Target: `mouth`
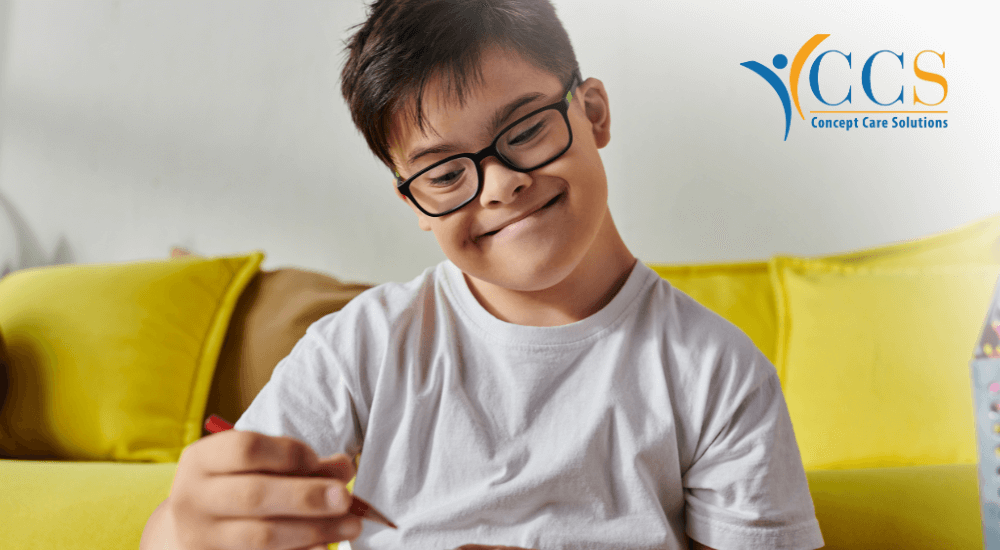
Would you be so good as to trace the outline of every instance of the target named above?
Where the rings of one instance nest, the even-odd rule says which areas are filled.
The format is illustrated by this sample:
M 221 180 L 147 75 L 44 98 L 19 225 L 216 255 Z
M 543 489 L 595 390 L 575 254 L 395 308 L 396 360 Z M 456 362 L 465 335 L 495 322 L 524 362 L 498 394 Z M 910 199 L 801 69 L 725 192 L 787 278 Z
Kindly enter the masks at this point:
M 476 242 L 485 237 L 493 236 L 508 226 L 549 208 L 556 204 L 565 196 L 565 191 L 555 196 L 549 201 L 536 210 L 528 214 L 521 218 L 513 220 L 512 221 L 497 229 L 483 234 L 476 238 Z

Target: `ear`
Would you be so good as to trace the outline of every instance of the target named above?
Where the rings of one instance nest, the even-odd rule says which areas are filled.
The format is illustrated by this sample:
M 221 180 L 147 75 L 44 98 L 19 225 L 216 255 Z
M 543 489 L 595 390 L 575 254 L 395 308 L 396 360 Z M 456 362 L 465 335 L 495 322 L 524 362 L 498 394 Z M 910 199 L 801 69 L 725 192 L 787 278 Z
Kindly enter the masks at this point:
M 604 148 L 610 142 L 610 116 L 608 96 L 602 82 L 595 78 L 589 78 L 578 87 L 578 92 L 586 115 L 590 123 L 597 148 Z
M 392 183 L 393 190 L 398 198 L 399 198 L 411 208 L 417 216 L 418 220 L 418 227 L 425 231 L 431 231 L 431 226 L 429 221 L 429 217 L 424 214 L 404 195 L 398 190 L 397 181 L 393 178 Z

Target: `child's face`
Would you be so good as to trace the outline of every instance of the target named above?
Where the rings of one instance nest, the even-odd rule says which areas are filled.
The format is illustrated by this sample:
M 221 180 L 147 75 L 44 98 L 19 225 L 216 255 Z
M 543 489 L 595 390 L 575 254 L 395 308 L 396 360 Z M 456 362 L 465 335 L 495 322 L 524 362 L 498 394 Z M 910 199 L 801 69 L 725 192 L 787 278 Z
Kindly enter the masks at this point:
M 426 216 L 403 195 L 396 194 L 414 209 L 420 228 L 433 232 L 445 255 L 467 275 L 504 288 L 522 291 L 534 291 L 549 288 L 566 278 L 594 246 L 608 212 L 606 175 L 598 150 L 610 140 L 607 96 L 600 81 L 589 79 L 574 90 L 568 113 L 572 134 L 572 146 L 554 162 L 526 174 L 510 170 L 493 156 L 482 160 L 483 189 L 478 198 L 455 212 L 439 217 Z M 501 128 L 536 109 L 557 102 L 566 91 L 559 79 L 519 57 L 494 48 L 482 56 L 483 83 L 469 94 L 463 106 L 446 97 L 438 81 L 431 81 L 424 93 L 425 135 L 414 125 L 397 124 L 391 143 L 394 164 L 404 180 L 438 160 L 460 153 L 480 151 L 494 140 L 492 125 L 494 115 L 527 94 L 541 94 L 512 112 L 496 127 Z M 443 145 L 441 153 L 424 155 L 409 165 L 407 161 L 415 151 Z

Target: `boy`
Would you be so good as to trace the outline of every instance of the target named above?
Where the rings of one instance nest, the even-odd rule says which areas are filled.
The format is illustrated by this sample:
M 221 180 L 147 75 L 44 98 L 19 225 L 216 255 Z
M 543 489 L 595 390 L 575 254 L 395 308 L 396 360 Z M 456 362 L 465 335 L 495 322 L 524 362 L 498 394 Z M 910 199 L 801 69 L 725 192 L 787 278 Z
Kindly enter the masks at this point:
M 607 181 L 598 150 L 610 141 L 610 103 L 601 81 L 581 78 L 570 42 L 547 0 L 379 0 L 349 43 L 342 88 L 355 122 L 377 156 L 393 171 L 396 195 L 413 209 L 420 229 L 433 232 L 448 259 L 408 283 L 379 285 L 311 326 L 232 430 L 202 439 L 184 450 L 170 496 L 150 519 L 142 548 L 322 548 L 325 542 L 350 539 L 354 549 L 486 547 L 658 549 L 814 549 L 823 545 L 776 370 L 740 330 L 669 285 L 630 253 L 614 227 L 607 203 Z M 360 454 L 355 492 L 398 524 L 397 531 L 348 516 L 344 483 L 355 473 L 349 461 Z

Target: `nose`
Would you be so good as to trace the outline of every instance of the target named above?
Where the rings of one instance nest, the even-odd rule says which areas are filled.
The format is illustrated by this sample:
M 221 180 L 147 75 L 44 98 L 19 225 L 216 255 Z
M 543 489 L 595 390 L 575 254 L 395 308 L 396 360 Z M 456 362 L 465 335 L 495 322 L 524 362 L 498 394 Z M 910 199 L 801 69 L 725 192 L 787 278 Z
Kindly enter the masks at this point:
M 484 177 L 483 188 L 480 198 L 481 206 L 495 206 L 501 204 L 510 204 L 520 194 L 531 185 L 532 181 L 530 174 L 515 171 L 502 164 L 497 158 L 491 156 L 481 161 L 480 166 Z

